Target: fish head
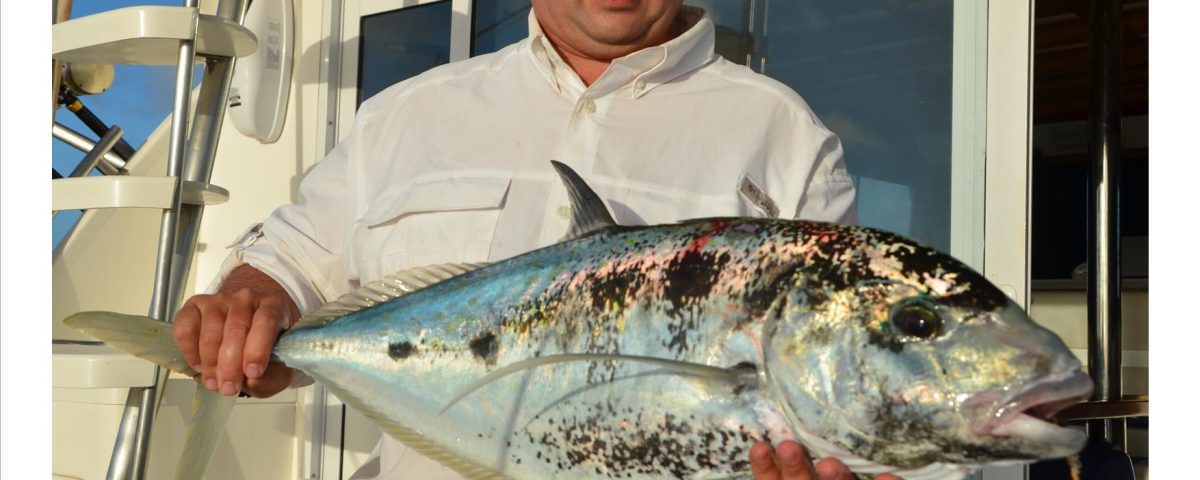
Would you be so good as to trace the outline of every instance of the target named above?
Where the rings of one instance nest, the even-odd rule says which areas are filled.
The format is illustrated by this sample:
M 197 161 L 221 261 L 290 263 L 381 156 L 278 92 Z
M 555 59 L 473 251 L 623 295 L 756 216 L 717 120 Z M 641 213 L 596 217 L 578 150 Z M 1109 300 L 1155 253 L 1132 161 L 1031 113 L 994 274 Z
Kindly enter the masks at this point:
M 839 261 L 801 269 L 790 279 L 793 286 L 774 304 L 763 336 L 767 379 L 799 437 L 812 436 L 831 442 L 822 453 L 840 452 L 878 464 L 911 468 L 934 464 L 975 465 L 1065 457 L 1081 451 L 1086 439 L 1082 432 L 1057 425 L 1052 418 L 1059 410 L 1090 397 L 1093 385 L 1076 358 L 1056 334 L 1040 326 L 993 284 L 959 260 L 899 236 L 857 227 L 854 240 L 843 242 Z

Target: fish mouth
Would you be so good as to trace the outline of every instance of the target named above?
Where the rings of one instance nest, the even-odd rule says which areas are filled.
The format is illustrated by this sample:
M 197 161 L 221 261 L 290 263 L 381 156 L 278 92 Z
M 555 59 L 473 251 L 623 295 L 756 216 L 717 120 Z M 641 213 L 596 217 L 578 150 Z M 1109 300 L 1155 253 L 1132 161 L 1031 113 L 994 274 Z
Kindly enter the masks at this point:
M 1020 437 L 1040 443 L 1057 444 L 1078 450 L 1082 448 L 1085 438 L 1082 432 L 1059 425 L 1057 414 L 1068 407 L 1086 400 L 1091 396 L 1093 389 L 1092 379 L 1080 370 L 1073 370 L 1036 382 L 1027 388 L 1015 393 L 1005 392 L 981 392 L 963 401 L 963 407 L 981 414 L 971 428 L 974 435 L 997 437 Z

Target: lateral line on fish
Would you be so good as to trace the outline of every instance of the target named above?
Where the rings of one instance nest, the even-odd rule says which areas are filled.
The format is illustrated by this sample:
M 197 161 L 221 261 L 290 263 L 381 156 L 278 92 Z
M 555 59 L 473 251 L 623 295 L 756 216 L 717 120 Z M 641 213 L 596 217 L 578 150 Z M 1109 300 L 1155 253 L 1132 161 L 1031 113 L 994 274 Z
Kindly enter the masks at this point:
M 559 354 L 533 358 L 512 363 L 492 371 L 466 388 L 447 403 L 438 413 L 440 415 L 472 393 L 494 381 L 511 374 L 551 364 L 590 361 L 631 361 L 661 366 L 684 373 L 728 382 L 734 384 L 752 383 L 757 380 L 757 372 L 741 367 L 726 368 L 655 357 L 617 354 Z

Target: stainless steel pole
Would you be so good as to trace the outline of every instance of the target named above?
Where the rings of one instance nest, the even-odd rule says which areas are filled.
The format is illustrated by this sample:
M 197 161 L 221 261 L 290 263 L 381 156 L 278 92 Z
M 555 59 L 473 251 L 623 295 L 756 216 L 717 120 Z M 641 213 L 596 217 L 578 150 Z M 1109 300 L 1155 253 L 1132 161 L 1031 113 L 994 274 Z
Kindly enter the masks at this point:
M 1088 348 L 1089 371 L 1096 383 L 1093 400 L 1108 402 L 1121 399 L 1121 300 L 1120 233 L 1118 213 L 1121 164 L 1121 120 L 1119 70 L 1120 2 L 1116 0 L 1093 0 L 1090 5 L 1091 33 L 1090 50 L 1090 74 L 1092 86 L 1088 122 L 1091 166 L 1089 200 L 1092 211 L 1089 241 Z M 1089 434 L 1095 438 L 1103 438 L 1125 449 L 1125 420 L 1121 418 L 1089 421 Z
M 207 58 L 205 76 L 201 84 L 196 104 L 197 108 L 190 133 L 182 176 L 183 180 L 206 183 L 210 181 L 236 59 L 231 57 Z M 173 312 L 181 300 L 197 242 L 197 236 L 204 209 L 203 205 L 180 205 L 180 220 L 170 285 L 170 297 Z M 231 20 L 236 23 L 242 23 L 246 7 L 246 0 L 224 0 L 218 6 L 217 15 Z
M 190 92 L 193 75 L 195 52 L 195 36 L 198 30 L 198 11 L 193 18 L 191 39 L 180 41 L 175 86 L 175 93 L 171 121 L 166 175 L 175 178 L 175 189 L 171 209 L 164 211 L 160 226 L 160 234 L 156 267 L 149 316 L 164 321 L 169 320 L 168 300 L 170 275 L 181 190 L 179 173 L 182 169 L 190 105 Z M 124 415 L 136 415 L 136 428 L 131 430 L 121 429 L 118 434 L 107 474 L 107 479 L 144 479 L 145 475 L 150 435 L 158 404 L 158 396 L 170 373 L 157 366 L 154 373 L 154 386 L 131 389 Z M 186 0 L 184 7 L 197 8 L 197 0 Z M 127 421 L 123 417 L 122 426 Z
M 56 121 L 52 128 L 53 137 L 85 153 L 90 152 L 95 148 L 96 143 L 85 136 Z M 122 158 L 114 152 L 110 151 L 106 151 L 103 156 L 104 161 L 99 163 L 97 166 L 104 174 L 109 175 L 125 174 L 126 159 Z
M 102 160 L 112 149 L 124 134 L 121 128 L 114 125 L 99 140 L 70 174 L 69 177 L 78 177 L 87 176 L 92 170 L 100 165 Z
M 185 181 L 209 183 L 236 59 L 232 57 L 211 57 L 206 59 L 204 76 L 200 84 L 195 113 L 190 125 L 190 132 L 186 139 L 186 150 L 177 154 L 183 157 L 174 176 Z M 156 277 L 155 289 L 164 288 L 164 315 L 161 319 L 171 321 L 170 315 L 179 308 L 190 268 L 204 206 L 200 205 L 181 204 L 176 198 L 174 211 L 164 214 L 163 235 L 167 228 L 173 228 L 169 250 L 160 249 L 159 254 L 171 256 L 165 278 Z M 218 6 L 216 14 L 239 24 L 243 21 L 247 0 L 222 0 Z M 148 412 L 151 420 L 160 403 L 168 372 L 159 368 L 155 386 L 148 393 L 143 404 L 153 406 Z M 140 448 L 137 452 L 139 459 L 134 466 L 144 466 L 148 448 Z M 139 445 L 149 443 L 149 431 L 141 437 Z M 167 216 L 176 215 L 172 226 L 167 226 Z M 176 159 L 174 150 L 171 158 Z M 136 478 L 144 478 L 139 474 Z

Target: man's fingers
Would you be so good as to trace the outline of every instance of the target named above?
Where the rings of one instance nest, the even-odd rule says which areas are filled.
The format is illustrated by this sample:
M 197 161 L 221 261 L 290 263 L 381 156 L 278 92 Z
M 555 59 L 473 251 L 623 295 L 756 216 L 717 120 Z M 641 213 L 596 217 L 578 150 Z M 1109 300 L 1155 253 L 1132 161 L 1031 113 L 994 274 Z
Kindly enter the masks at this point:
M 201 318 L 199 336 L 199 350 L 202 370 L 201 374 L 202 382 L 208 390 L 216 391 L 219 387 L 217 381 L 217 367 L 219 359 L 219 351 L 224 333 L 224 322 L 226 314 L 226 306 L 220 304 L 200 305 Z
M 776 461 L 779 467 L 781 474 L 783 480 L 808 480 L 816 478 L 812 463 L 806 452 L 797 442 L 788 440 L 781 443 L 776 449 Z
M 247 378 L 246 383 L 245 391 L 254 397 L 263 398 L 272 396 L 288 387 L 292 382 L 294 371 L 283 364 L 278 362 L 272 362 L 268 364 L 264 374 L 258 378 Z
M 769 443 L 765 442 L 758 442 L 750 449 L 750 462 L 751 470 L 755 480 L 781 480 L 780 472 L 775 463 L 772 449 Z
M 235 301 L 229 307 L 224 323 L 223 337 L 220 349 L 217 372 L 217 383 L 222 394 L 228 396 L 236 395 L 241 389 L 242 384 L 243 360 L 243 353 L 254 312 L 254 306 L 247 298 L 242 301 Z
M 188 364 L 199 373 L 201 369 L 198 342 L 201 316 L 200 310 L 190 302 L 183 306 L 174 319 L 172 328 L 175 341 Z
M 845 465 L 836 459 L 832 458 L 824 458 L 816 464 L 817 477 L 821 480 L 853 480 L 853 476 Z
M 241 367 L 248 379 L 254 379 L 262 377 L 267 367 L 272 348 L 284 322 L 284 310 L 276 305 L 264 304 L 255 311 L 245 343 L 244 354 Z

